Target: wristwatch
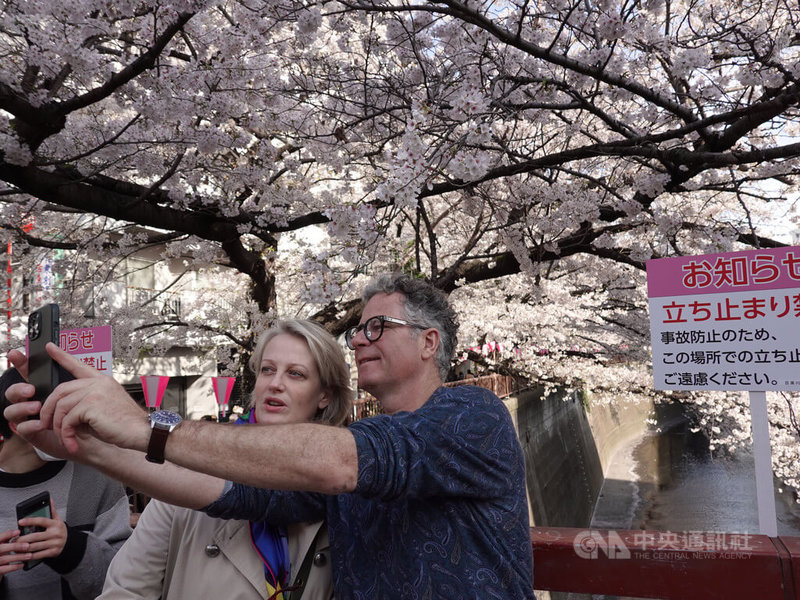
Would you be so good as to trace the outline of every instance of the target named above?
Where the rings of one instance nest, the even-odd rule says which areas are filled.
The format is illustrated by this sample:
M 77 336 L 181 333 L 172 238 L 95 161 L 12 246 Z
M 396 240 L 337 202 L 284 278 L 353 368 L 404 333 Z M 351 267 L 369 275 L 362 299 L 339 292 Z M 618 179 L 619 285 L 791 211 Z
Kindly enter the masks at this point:
M 169 433 L 173 431 L 182 421 L 182 417 L 178 414 L 174 412 L 166 410 L 160 410 L 149 414 L 149 419 L 151 426 L 151 435 L 147 449 L 146 458 L 149 462 L 163 464 L 165 459 L 165 447 Z

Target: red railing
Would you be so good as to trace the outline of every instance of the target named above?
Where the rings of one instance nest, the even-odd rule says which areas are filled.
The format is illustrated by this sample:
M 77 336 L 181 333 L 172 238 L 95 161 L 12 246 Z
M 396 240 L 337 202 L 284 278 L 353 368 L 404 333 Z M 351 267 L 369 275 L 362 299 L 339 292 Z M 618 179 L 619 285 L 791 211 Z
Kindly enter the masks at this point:
M 708 600 L 721 599 L 783 600 L 800 599 L 800 537 L 769 537 L 764 535 L 706 532 L 672 532 L 533 527 L 531 533 L 534 558 L 534 586 L 536 590 L 544 590 L 672 600 Z

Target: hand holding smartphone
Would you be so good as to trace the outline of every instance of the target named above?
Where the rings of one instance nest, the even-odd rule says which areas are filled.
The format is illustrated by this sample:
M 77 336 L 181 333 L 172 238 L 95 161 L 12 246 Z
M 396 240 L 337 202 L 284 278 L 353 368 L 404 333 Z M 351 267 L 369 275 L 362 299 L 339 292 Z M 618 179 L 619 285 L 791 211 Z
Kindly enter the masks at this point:
M 17 521 L 29 517 L 39 517 L 52 518 L 52 516 L 49 492 L 45 491 L 17 504 L 16 509 Z M 44 531 L 44 528 L 33 526 L 20 527 L 21 535 L 26 535 L 38 531 Z M 41 560 L 31 560 L 24 563 L 23 570 L 29 570 L 41 562 Z

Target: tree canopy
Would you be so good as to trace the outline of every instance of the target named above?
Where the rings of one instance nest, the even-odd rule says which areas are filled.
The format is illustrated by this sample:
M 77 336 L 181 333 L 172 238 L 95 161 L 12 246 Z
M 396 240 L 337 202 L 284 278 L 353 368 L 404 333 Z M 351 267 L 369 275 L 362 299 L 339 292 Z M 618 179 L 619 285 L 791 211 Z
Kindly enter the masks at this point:
M 67 248 L 71 257 L 131 254 L 149 245 L 164 245 L 166 256 L 234 267 L 248 283 L 248 293 L 233 294 L 213 317 L 204 309 L 195 320 L 152 325 L 225 334 L 242 345 L 265 314 L 312 314 L 337 333 L 354 320 L 358 287 L 369 273 L 397 267 L 426 277 L 452 296 L 462 315 L 462 349 L 498 339 L 530 353 L 532 374 L 573 382 L 576 368 L 552 358 L 555 350 L 600 360 L 613 393 L 648 388 L 639 375 L 625 378 L 615 370 L 622 361 L 647 360 L 648 334 L 643 272 L 648 258 L 781 245 L 796 223 L 800 81 L 800 7 L 783 0 L 724 0 L 372 1 L 147 0 L 107 2 L 96 0 L 5 0 L 0 11 L 0 224 L 31 261 L 44 249 Z M 113 280 L 116 261 L 103 261 L 101 266 L 73 267 L 72 290 Z

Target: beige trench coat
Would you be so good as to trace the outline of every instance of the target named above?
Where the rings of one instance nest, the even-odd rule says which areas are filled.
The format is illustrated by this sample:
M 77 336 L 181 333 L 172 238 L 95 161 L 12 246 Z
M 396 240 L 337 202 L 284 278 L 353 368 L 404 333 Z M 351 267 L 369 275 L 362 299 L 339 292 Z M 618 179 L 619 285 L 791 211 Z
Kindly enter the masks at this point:
M 142 514 L 133 533 L 111 562 L 100 600 L 218 600 L 267 600 L 263 564 L 253 548 L 247 521 L 214 519 L 202 513 L 151 500 Z M 294 525 L 289 528 L 289 549 L 293 582 L 311 544 L 321 527 L 322 531 L 317 541 L 314 559 L 301 600 L 328 600 L 333 597 L 327 529 L 321 523 Z

